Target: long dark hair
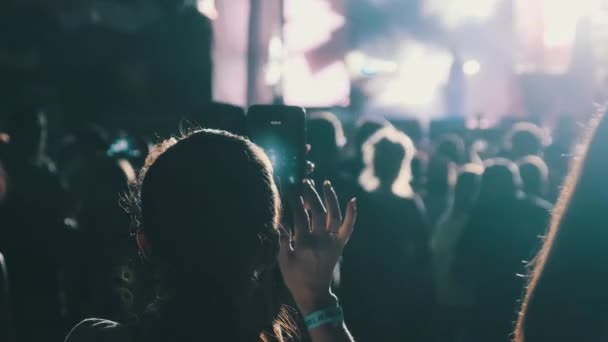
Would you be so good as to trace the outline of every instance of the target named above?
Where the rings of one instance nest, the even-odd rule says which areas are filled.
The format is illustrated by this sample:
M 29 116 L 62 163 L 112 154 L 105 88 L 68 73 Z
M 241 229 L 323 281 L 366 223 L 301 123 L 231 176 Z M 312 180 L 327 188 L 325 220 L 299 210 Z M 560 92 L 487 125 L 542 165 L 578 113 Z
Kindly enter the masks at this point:
M 159 299 L 142 315 L 136 330 L 139 340 L 151 341 L 228 340 L 246 340 L 259 339 L 261 335 L 272 336 L 277 317 L 286 315 L 282 309 L 283 295 L 287 293 L 275 262 L 278 251 L 278 223 L 280 212 L 280 200 L 273 178 L 269 160 L 259 147 L 245 139 L 225 132 L 212 130 L 197 130 L 177 139 L 169 139 L 157 145 L 149 154 L 132 197 L 132 211 L 138 229 L 143 231 L 150 246 L 146 253 L 159 274 Z
M 580 159 L 576 161 L 566 181 L 553 215 L 553 219 L 543 246 L 532 265 L 531 277 L 523 303 L 515 334 L 516 342 L 567 341 L 592 341 L 608 336 L 608 272 L 608 200 L 608 119 L 599 116 L 593 121 Z

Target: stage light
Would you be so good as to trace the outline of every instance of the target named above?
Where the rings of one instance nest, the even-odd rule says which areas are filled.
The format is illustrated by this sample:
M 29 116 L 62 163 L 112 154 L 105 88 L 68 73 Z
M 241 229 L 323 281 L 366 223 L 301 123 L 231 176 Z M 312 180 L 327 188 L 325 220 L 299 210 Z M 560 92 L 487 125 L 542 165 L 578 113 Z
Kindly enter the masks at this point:
M 283 76 L 283 66 L 285 54 L 285 50 L 283 42 L 280 36 L 276 35 L 270 38 L 268 49 L 268 62 L 266 66 L 265 75 L 265 81 L 266 85 L 270 86 L 274 86 L 278 85 L 281 81 Z
M 285 60 L 283 64 L 283 73 L 282 86 L 285 103 L 308 107 L 328 107 L 347 104 L 350 90 L 350 78 L 349 71 L 344 60 L 347 46 L 347 34 L 343 29 L 346 22 L 344 9 L 328 0 L 284 0 L 285 24 L 283 28 L 285 46 L 287 51 Z
M 478 74 L 481 70 L 481 65 L 478 60 L 473 59 L 469 59 L 471 60 L 468 60 L 463 64 L 462 69 L 463 73 L 468 76 L 473 76 Z
M 366 62 L 367 56 L 360 51 L 356 50 L 350 52 L 346 54 L 345 61 L 347 66 L 350 74 L 353 77 L 359 77 L 364 67 Z
M 449 28 L 454 28 L 462 24 L 467 22 L 484 21 L 494 14 L 501 0 L 427 0 L 425 3 L 424 12 L 428 15 L 435 15 L 439 16 L 444 25 Z
M 417 42 L 407 42 L 406 47 L 399 58 L 399 68 L 398 73 L 395 78 L 383 84 L 383 89 L 379 92 L 378 101 L 381 105 L 392 106 L 401 106 L 408 109 L 421 110 L 427 110 L 433 103 L 437 99 L 441 89 L 447 82 L 453 58 L 449 52 Z
M 580 0 L 576 1 L 570 0 L 543 0 L 543 21 L 544 27 L 543 40 L 545 47 L 557 47 L 570 46 L 574 42 L 577 26 L 580 19 L 591 15 L 601 8 L 601 0 Z

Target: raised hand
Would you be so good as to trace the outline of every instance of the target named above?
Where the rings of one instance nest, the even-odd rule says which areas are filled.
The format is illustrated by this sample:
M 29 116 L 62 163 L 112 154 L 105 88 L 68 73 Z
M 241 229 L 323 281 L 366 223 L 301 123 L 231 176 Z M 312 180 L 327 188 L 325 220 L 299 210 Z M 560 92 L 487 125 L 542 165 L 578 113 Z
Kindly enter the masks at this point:
M 279 264 L 284 280 L 301 312 L 304 316 L 317 309 L 325 307 L 336 302 L 336 297 L 330 292 L 330 287 L 333 271 L 346 244 L 352 233 L 356 217 L 356 198 L 349 201 L 346 210 L 346 216 L 343 220 L 337 196 L 329 181 L 325 181 L 323 188 L 325 205 L 309 180 L 304 180 L 302 195 L 294 195 L 289 200 L 294 219 L 294 236 L 284 235 L 281 239 L 281 247 L 279 255 Z

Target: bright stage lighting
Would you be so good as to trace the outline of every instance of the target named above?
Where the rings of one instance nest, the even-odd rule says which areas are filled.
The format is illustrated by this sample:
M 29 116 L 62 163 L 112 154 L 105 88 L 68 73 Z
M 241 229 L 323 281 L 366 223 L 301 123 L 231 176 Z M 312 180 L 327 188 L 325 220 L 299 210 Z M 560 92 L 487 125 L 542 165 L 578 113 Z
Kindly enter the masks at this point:
M 346 21 L 344 10 L 333 1 L 327 0 L 284 0 L 285 12 L 284 40 L 286 55 L 283 71 L 282 86 L 285 103 L 307 107 L 325 107 L 347 104 L 350 87 L 350 75 L 344 60 L 347 36 L 344 28 Z
M 346 56 L 345 61 L 351 77 L 355 78 L 371 77 L 386 74 L 390 74 L 395 72 L 398 70 L 398 66 L 396 62 L 392 61 L 375 58 L 366 55 L 360 51 L 357 50 L 349 52 Z
M 452 55 L 447 51 L 417 42 L 408 42 L 406 46 L 398 60 L 398 71 L 395 78 L 382 83 L 378 90 L 378 104 L 385 106 L 396 106 L 412 110 L 429 110 L 438 101 L 442 87 L 447 83 L 453 59 Z
M 557 47 L 568 46 L 572 44 L 575 38 L 577 26 L 580 19 L 591 15 L 601 8 L 601 0 L 543 0 L 543 20 L 544 28 L 543 39 L 545 47 Z
M 464 23 L 471 22 L 477 22 L 486 20 L 494 14 L 501 0 L 427 0 L 424 7 L 426 15 L 438 15 L 441 19 L 444 25 L 449 28 L 454 28 Z
M 473 76 L 478 74 L 481 70 L 481 65 L 478 60 L 473 59 L 469 59 L 471 60 L 468 60 L 463 64 L 462 69 L 463 73 L 468 76 Z
M 266 84 L 270 86 L 274 86 L 278 85 L 281 81 L 283 76 L 283 67 L 285 55 L 284 45 L 283 42 L 279 36 L 273 36 L 270 40 L 269 44 L 268 53 L 268 57 L 269 61 L 266 67 L 265 80 Z

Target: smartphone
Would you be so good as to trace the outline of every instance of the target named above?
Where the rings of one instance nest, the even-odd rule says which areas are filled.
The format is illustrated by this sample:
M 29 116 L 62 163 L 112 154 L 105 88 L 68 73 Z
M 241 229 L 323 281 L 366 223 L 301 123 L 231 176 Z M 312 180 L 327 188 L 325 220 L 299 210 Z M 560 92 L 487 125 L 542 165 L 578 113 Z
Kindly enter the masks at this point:
M 275 177 L 279 183 L 279 187 L 292 184 L 300 184 L 305 175 L 306 133 L 306 111 L 301 107 L 277 105 L 255 105 L 249 108 L 246 119 L 246 124 L 249 138 L 264 150 L 268 156 L 273 166 Z

